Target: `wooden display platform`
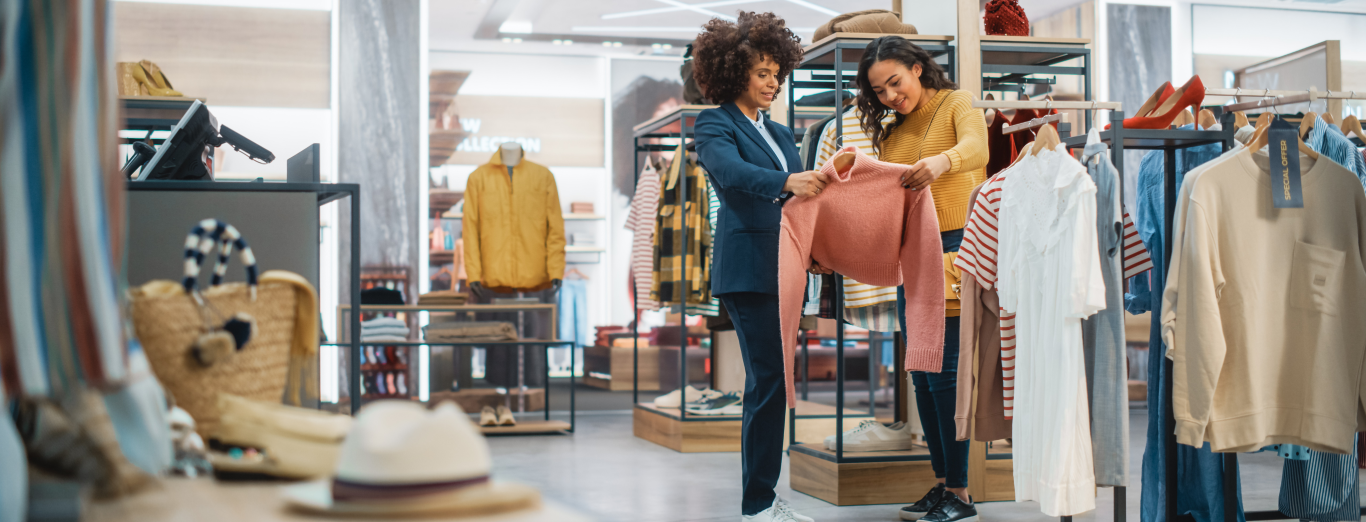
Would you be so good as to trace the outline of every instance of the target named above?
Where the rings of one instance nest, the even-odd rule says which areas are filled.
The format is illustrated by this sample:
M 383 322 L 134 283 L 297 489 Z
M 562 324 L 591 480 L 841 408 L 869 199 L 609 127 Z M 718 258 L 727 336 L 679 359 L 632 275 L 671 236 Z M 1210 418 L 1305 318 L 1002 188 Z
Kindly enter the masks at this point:
M 634 369 L 633 354 L 634 349 L 630 347 L 593 346 L 584 348 L 584 384 L 593 387 L 613 391 L 627 391 L 632 389 Z M 639 349 L 639 391 L 656 391 L 660 390 L 659 377 L 659 346 L 641 345 Z
M 433 392 L 429 394 L 428 404 L 435 405 L 443 401 L 450 400 L 455 402 L 467 413 L 478 414 L 484 406 L 494 407 L 506 405 L 514 409 L 518 403 L 518 394 L 515 389 L 506 394 L 500 394 L 495 388 L 471 388 L 458 391 L 449 391 Z M 526 391 L 526 411 L 543 411 L 546 406 L 546 390 L 542 388 L 531 388 Z
M 741 416 L 705 416 L 689 414 L 688 419 L 705 419 L 681 421 L 678 408 L 659 408 L 650 403 L 639 403 L 633 411 L 635 436 L 683 453 L 706 452 L 740 452 Z M 834 418 L 802 419 L 797 420 L 797 441 L 810 440 L 823 441 L 825 437 L 836 432 Z M 834 415 L 835 407 L 799 400 L 796 406 L 796 415 Z M 867 412 L 846 408 L 843 427 L 846 431 L 855 427 L 863 421 L 872 418 Z M 788 427 L 783 427 L 785 450 L 787 441 Z
M 908 451 L 844 452 L 844 459 L 877 459 L 876 461 L 835 464 L 836 453 L 819 443 L 797 445 L 789 449 L 791 488 L 839 506 L 885 504 L 908 504 L 914 502 L 937 483 L 931 464 L 928 448 L 920 447 Z M 977 501 L 1013 500 L 1013 467 L 1008 455 L 1008 447 L 993 447 L 990 460 L 985 450 L 986 444 L 974 443 L 969 460 L 969 489 Z
M 480 427 L 481 432 L 485 435 L 522 435 L 567 432 L 571 427 L 570 423 L 556 420 L 519 420 L 515 426 Z

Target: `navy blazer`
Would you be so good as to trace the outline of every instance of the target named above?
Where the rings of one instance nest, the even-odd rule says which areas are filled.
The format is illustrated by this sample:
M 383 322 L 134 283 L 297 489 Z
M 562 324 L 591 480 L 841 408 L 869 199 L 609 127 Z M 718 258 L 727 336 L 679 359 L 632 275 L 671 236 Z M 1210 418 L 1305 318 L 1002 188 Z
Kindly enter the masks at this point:
M 706 171 L 721 203 L 713 246 L 712 291 L 714 295 L 742 292 L 754 292 L 774 295 L 778 294 L 778 244 L 782 207 L 786 199 L 783 189 L 790 173 L 801 172 L 801 164 L 793 135 L 789 129 L 771 120 L 765 121 L 765 126 L 785 156 L 788 167 L 785 171 L 773 150 L 754 125 L 732 101 L 716 109 L 703 110 L 696 119 L 694 130 L 699 160 Z

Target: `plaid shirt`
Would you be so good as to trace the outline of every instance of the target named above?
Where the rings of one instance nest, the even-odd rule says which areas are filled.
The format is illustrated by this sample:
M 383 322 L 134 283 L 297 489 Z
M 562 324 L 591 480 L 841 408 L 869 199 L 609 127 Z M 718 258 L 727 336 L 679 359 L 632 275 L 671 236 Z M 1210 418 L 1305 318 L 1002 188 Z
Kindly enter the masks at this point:
M 709 304 L 711 299 L 710 288 L 710 248 L 712 244 L 706 178 L 703 171 L 681 145 L 674 158 L 661 191 L 654 237 L 654 264 L 651 299 L 661 303 L 679 303 L 684 292 L 688 304 Z M 685 268 L 687 277 L 686 293 L 680 288 Z M 680 205 L 686 193 L 686 206 Z M 678 183 L 681 176 L 684 183 Z

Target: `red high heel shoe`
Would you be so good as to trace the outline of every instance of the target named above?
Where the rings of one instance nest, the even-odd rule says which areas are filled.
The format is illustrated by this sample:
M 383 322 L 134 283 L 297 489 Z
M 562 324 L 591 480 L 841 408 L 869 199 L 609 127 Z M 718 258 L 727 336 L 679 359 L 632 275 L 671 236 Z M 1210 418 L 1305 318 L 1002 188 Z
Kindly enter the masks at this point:
M 1165 129 L 1171 124 L 1182 110 L 1188 107 L 1198 108 L 1203 100 L 1205 89 L 1201 80 L 1198 76 L 1193 76 L 1186 84 L 1176 90 L 1148 116 L 1131 118 L 1124 121 L 1124 126 L 1128 128 L 1143 129 Z
M 1133 123 L 1143 117 L 1149 116 L 1156 108 L 1167 100 L 1174 91 L 1170 82 L 1164 82 L 1145 102 L 1135 113 L 1135 117 L 1127 118 L 1123 121 L 1124 128 L 1130 128 Z M 1104 129 L 1109 130 L 1112 125 L 1106 124 Z

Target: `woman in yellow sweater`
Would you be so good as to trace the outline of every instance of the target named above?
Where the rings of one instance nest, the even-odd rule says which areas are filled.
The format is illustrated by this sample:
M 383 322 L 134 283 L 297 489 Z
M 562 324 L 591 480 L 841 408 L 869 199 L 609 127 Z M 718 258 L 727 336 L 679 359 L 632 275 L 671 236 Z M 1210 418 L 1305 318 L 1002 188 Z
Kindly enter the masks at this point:
M 972 109 L 973 94 L 958 89 L 928 52 L 899 36 L 886 36 L 873 40 L 866 49 L 856 79 L 860 91 L 857 103 L 862 131 L 870 137 L 881 161 L 910 165 L 902 177 L 902 184 L 909 190 L 931 189 L 945 253 L 957 252 L 963 237 L 971 191 L 984 180 L 988 155 L 986 127 L 982 112 Z M 956 316 L 946 318 L 944 365 L 941 373 L 912 372 L 918 409 L 938 484 L 917 503 L 901 508 L 902 520 L 923 520 L 927 522 L 975 522 L 978 516 L 967 490 L 969 442 L 956 440 L 955 411 L 959 322 Z M 898 291 L 899 316 L 904 331 L 904 295 Z M 894 112 L 895 118 L 884 124 L 886 117 Z

